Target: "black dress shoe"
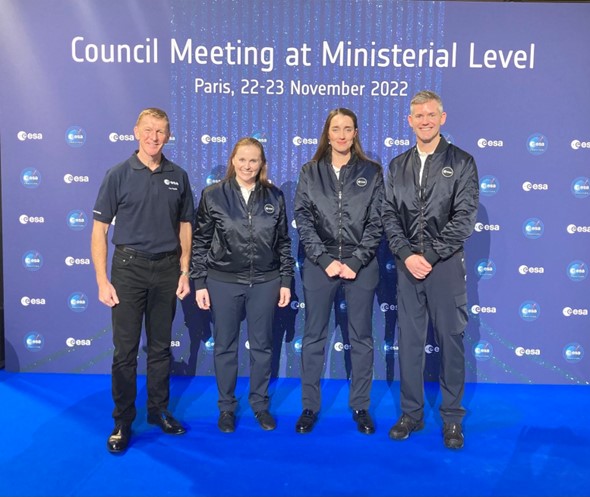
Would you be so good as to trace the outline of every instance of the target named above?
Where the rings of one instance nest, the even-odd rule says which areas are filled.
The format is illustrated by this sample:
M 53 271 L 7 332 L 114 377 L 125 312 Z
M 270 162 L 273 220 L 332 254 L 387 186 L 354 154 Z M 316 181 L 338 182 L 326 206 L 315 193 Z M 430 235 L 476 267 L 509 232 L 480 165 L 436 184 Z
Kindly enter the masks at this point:
M 131 426 L 127 424 L 118 423 L 113 430 L 109 437 L 107 441 L 107 447 L 108 451 L 114 454 L 120 454 L 124 452 L 127 448 L 131 435 Z
M 368 411 L 363 409 L 359 410 L 353 410 L 353 420 L 357 423 L 358 431 L 364 434 L 371 434 L 375 433 L 375 429 L 374 424 Z
M 221 411 L 219 416 L 218 423 L 218 427 L 222 432 L 226 433 L 230 433 L 235 431 L 235 415 L 233 411 Z
M 147 420 L 149 424 L 153 424 L 159 426 L 164 433 L 175 435 L 181 435 L 187 432 L 181 423 L 177 420 L 166 410 L 161 411 L 156 413 L 149 413 Z
M 276 422 L 268 410 L 262 410 L 255 413 L 255 417 L 262 429 L 269 431 L 276 429 Z
M 315 423 L 317 419 L 317 414 L 313 411 L 309 409 L 304 409 L 296 424 L 296 432 L 301 433 L 307 433 L 311 432 Z
M 405 414 L 403 414 L 394 426 L 390 429 L 389 433 L 389 437 L 395 440 L 404 440 L 408 438 L 412 432 L 420 430 L 424 428 L 424 420 L 415 420 L 409 416 Z
M 462 427 L 460 423 L 445 423 L 443 426 L 443 441 L 446 448 L 453 449 L 459 449 L 463 448 L 464 444 L 464 436 L 462 432 Z

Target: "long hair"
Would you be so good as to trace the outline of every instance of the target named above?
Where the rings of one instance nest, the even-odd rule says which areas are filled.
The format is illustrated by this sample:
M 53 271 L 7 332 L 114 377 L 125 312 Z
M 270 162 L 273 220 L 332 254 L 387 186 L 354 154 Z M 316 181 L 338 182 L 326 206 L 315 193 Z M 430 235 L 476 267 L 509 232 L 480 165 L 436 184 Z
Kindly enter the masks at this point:
M 235 168 L 233 164 L 233 160 L 240 146 L 254 146 L 258 148 L 260 152 L 262 162 L 262 166 L 257 176 L 256 180 L 264 187 L 268 187 L 272 184 L 268 179 L 267 162 L 263 146 L 257 139 L 250 137 L 243 137 L 235 145 L 230 156 L 228 161 L 227 170 L 225 178 L 228 179 L 235 178 L 236 174 Z
M 316 152 L 312 158 L 313 161 L 318 161 L 331 151 L 331 146 L 329 142 L 329 132 L 331 121 L 336 115 L 341 115 L 350 117 L 352 119 L 355 131 L 357 131 L 356 135 L 353 140 L 352 149 L 357 157 L 362 160 L 370 160 L 364 152 L 358 135 L 358 122 L 356 114 L 352 111 L 346 108 L 336 108 L 329 113 L 326 119 Z

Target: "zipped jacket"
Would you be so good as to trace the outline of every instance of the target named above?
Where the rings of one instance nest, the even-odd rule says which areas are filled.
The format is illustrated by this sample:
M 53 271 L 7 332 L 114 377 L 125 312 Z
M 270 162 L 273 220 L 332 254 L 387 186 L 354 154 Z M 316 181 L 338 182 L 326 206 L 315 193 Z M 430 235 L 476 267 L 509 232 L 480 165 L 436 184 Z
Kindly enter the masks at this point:
M 383 211 L 383 219 L 384 227 L 391 251 L 403 261 L 412 254 L 422 254 L 432 266 L 441 259 L 446 259 L 462 249 L 465 241 L 471 234 L 474 228 L 479 204 L 479 185 L 477 168 L 473 156 L 449 143 L 442 137 L 434 153 L 427 157 L 422 174 L 422 183 L 419 183 L 420 157 L 416 146 L 396 157 L 390 162 L 386 182 L 386 195 Z
M 381 210 L 384 191 L 383 171 L 380 165 L 372 161 L 360 160 L 354 153 L 348 164 L 342 167 L 338 179 L 328 158 L 306 163 L 300 171 L 295 200 L 295 218 L 299 235 L 307 258 L 324 269 L 334 260 L 338 260 L 348 265 L 353 271 L 357 272 L 374 258 L 382 236 Z
M 294 260 L 291 254 L 291 240 L 289 236 L 284 196 L 281 190 L 273 185 L 266 187 L 257 182 L 246 204 L 236 180 L 232 177 L 203 189 L 196 216 L 192 247 L 191 278 L 195 280 L 195 289 L 206 288 L 206 277 L 221 281 L 251 285 L 272 280 L 280 276 L 282 287 L 290 288 L 294 274 Z

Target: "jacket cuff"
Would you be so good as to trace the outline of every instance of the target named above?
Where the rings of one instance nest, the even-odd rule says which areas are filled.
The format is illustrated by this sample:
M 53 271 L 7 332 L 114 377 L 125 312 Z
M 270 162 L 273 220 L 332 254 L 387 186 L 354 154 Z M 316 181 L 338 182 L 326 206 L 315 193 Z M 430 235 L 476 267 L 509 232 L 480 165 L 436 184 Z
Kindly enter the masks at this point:
M 334 259 L 328 254 L 327 253 L 323 253 L 317 260 L 318 265 L 324 269 L 324 270 L 332 263 Z
M 398 251 L 397 256 L 403 261 L 404 261 L 410 256 L 414 254 L 409 246 L 404 246 Z
M 352 270 L 357 274 L 362 266 L 362 261 L 355 256 L 353 256 L 349 258 L 346 258 L 343 262 Z
M 207 287 L 206 282 L 206 278 L 204 277 L 200 278 L 198 278 L 194 279 L 194 283 L 195 291 L 197 290 L 206 289 Z
M 280 286 L 284 288 L 288 288 L 291 289 L 292 287 L 292 282 L 293 278 L 290 276 L 281 276 L 281 284 Z
M 433 250 L 431 249 L 428 249 L 424 254 L 424 258 L 433 266 L 442 258 Z

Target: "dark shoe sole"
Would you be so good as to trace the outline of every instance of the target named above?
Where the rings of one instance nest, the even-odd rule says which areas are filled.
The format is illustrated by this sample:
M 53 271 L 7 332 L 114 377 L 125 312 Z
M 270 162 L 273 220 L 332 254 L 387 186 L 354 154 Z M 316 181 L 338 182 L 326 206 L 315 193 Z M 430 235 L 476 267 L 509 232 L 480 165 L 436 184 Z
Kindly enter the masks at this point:
M 313 428 L 315 423 L 309 426 L 300 426 L 296 425 L 295 429 L 297 433 L 304 434 L 306 434 L 312 432 Z
M 108 452 L 114 455 L 120 455 L 124 454 L 127 450 L 127 447 L 126 447 L 122 449 L 114 449 L 107 444 L 107 448 Z
M 375 428 L 364 427 L 358 426 L 358 431 L 363 434 L 368 435 L 374 434 L 376 430 L 375 429 Z
M 446 448 L 448 449 L 455 450 L 459 450 L 463 448 L 464 447 L 464 443 L 458 443 L 460 444 L 454 443 L 449 443 L 443 442 Z
M 180 428 L 173 431 L 167 430 L 157 421 L 152 421 L 148 420 L 148 424 L 157 426 L 161 429 L 163 433 L 176 436 L 185 434 L 187 430 L 184 428 Z

